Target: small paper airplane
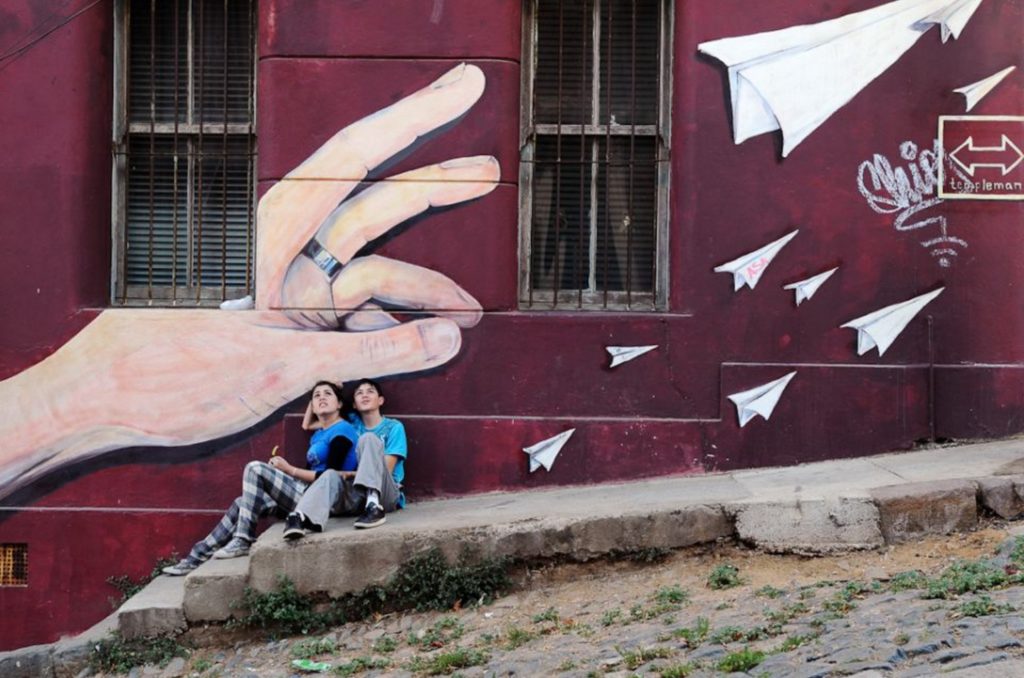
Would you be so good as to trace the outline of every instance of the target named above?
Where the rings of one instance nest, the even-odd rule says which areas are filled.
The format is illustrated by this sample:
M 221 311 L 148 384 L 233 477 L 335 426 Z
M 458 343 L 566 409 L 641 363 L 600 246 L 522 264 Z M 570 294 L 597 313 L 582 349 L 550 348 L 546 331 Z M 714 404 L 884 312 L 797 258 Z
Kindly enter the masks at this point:
M 986 78 L 968 85 L 955 89 L 954 91 L 963 95 L 966 100 L 966 111 L 970 112 L 972 108 L 1014 70 L 1016 67 L 1012 65 Z
M 532 473 L 542 466 L 549 472 L 559 452 L 575 431 L 575 428 L 573 428 L 523 449 L 524 452 L 529 455 L 530 472 Z
M 755 251 L 742 255 L 738 258 L 713 268 L 715 272 L 727 272 L 734 274 L 734 291 L 738 290 L 746 283 L 750 289 L 754 289 L 764 271 L 778 253 L 800 230 L 795 230 L 790 233 Z
M 944 286 L 933 291 L 887 307 L 852 320 L 839 327 L 856 329 L 858 336 L 858 355 L 862 355 L 876 346 L 881 357 L 912 319 L 931 301 L 943 291 Z
M 746 391 L 727 396 L 736 406 L 740 427 L 744 426 L 756 415 L 762 416 L 765 420 L 769 419 L 784 390 L 797 372 L 793 371 L 778 379 Z
M 837 271 L 838 267 L 832 269 L 803 280 L 790 284 L 784 286 L 783 289 L 791 289 L 795 291 L 795 295 L 796 305 L 798 306 L 805 300 L 809 300 L 827 279 Z
M 610 367 L 613 368 L 621 364 L 632 360 L 640 356 L 657 348 L 659 345 L 649 345 L 647 346 L 610 346 L 606 347 L 607 352 L 611 355 L 612 359 Z

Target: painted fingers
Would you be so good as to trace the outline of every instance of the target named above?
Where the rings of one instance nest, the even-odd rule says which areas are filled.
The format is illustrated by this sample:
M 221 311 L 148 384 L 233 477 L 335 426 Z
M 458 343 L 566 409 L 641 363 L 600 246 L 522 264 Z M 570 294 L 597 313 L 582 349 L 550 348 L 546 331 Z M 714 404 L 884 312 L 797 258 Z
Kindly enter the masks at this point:
M 269 190 L 260 201 L 257 217 L 257 309 L 280 308 L 282 293 L 281 286 L 287 268 L 332 211 L 372 169 L 412 144 L 420 137 L 454 120 L 466 112 L 482 95 L 485 85 L 484 73 L 476 66 L 461 63 L 433 83 L 384 109 L 352 124 L 338 132 L 305 161 Z

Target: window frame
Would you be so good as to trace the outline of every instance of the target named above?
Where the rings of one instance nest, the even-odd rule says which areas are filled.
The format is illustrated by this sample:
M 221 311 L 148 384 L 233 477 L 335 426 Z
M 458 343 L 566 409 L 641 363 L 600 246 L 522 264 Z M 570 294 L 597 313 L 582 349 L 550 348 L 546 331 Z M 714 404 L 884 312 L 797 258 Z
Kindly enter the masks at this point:
M 188 61 L 187 107 L 189 122 L 131 122 L 129 113 L 131 0 L 114 0 L 113 103 L 112 138 L 110 304 L 114 306 L 214 307 L 224 301 L 255 293 L 255 269 L 256 216 L 258 188 L 257 163 L 258 17 L 258 0 L 251 0 L 251 53 L 252 57 L 250 123 L 205 122 L 199 112 L 198 121 L 194 119 L 198 110 L 193 104 L 194 87 L 192 82 L 194 74 L 193 19 L 187 21 Z M 208 139 L 248 135 L 251 155 L 248 184 L 250 189 L 249 214 L 248 279 L 246 287 L 202 284 L 154 285 L 127 284 L 127 277 L 129 138 L 132 134 L 150 134 L 169 140 L 177 137 L 179 143 L 191 144 L 189 138 L 209 135 Z M 194 212 L 193 192 L 190 184 L 185 189 L 188 195 L 185 206 L 189 214 Z M 192 239 L 186 223 L 185 238 Z M 186 167 L 186 180 L 191 174 Z
M 656 125 L 627 125 L 534 124 L 533 119 L 534 85 L 538 54 L 538 3 L 573 0 L 523 0 L 521 90 L 519 144 L 520 149 L 519 196 L 519 307 L 528 310 L 577 311 L 663 311 L 668 309 L 669 263 L 669 211 L 670 191 L 671 109 L 673 72 L 674 0 L 658 0 L 661 15 L 658 51 L 659 99 Z M 653 136 L 655 140 L 655 238 L 653 292 L 616 291 L 567 289 L 551 290 L 531 289 L 531 261 L 535 155 L 538 135 L 557 133 L 560 127 L 562 135 L 586 139 L 592 136 Z M 600 77 L 593 104 L 600 107 Z M 592 260 L 598 255 L 591 249 L 588 258 Z M 595 171 L 590 182 L 597 182 Z M 603 0 L 595 0 L 596 5 L 603 5 Z M 635 134 L 634 129 L 646 134 Z

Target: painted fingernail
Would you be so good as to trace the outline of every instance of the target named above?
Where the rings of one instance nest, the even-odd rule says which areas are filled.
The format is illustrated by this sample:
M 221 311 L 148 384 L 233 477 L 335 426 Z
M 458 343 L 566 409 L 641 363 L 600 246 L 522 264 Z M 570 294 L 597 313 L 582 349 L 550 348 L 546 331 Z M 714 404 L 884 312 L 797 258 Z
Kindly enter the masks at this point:
M 456 324 L 449 322 L 435 322 L 418 326 L 427 359 L 431 362 L 445 361 L 451 357 L 458 351 L 461 341 L 461 333 Z
M 431 84 L 431 89 L 440 89 L 446 87 L 455 83 L 462 79 L 467 64 L 463 62 L 452 69 L 443 75 L 437 80 Z
M 497 163 L 496 159 L 492 156 L 473 156 L 469 157 L 465 157 L 452 159 L 441 162 L 439 166 L 444 169 L 454 169 L 470 167 L 477 167 Z

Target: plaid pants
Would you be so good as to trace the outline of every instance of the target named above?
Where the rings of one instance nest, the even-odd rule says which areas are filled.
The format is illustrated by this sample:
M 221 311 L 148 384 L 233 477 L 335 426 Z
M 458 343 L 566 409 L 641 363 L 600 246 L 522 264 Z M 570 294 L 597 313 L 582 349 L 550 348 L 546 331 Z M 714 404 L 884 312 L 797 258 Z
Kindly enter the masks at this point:
M 293 511 L 308 485 L 304 482 L 297 480 L 264 462 L 248 462 L 244 470 L 242 496 L 236 498 L 213 530 L 202 540 L 196 543 L 187 557 L 196 564 L 209 559 L 213 552 L 226 544 L 234 537 L 242 538 L 250 542 L 254 541 L 257 520 L 279 508 L 287 512 Z

